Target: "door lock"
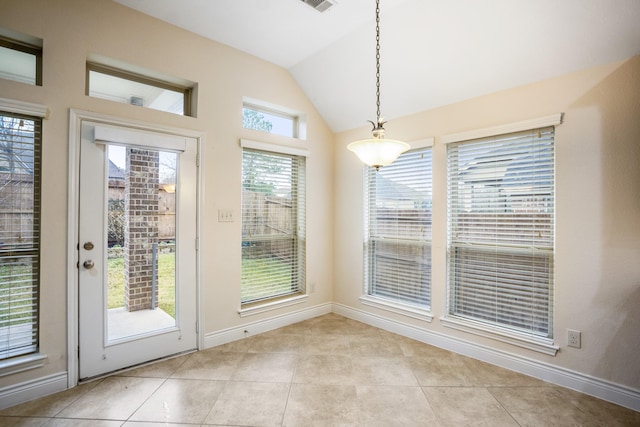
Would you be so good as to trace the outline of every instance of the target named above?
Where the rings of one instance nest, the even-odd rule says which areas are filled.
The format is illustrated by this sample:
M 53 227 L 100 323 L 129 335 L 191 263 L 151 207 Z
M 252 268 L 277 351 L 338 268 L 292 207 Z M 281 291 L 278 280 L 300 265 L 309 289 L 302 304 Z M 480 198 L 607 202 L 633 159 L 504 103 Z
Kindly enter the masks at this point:
M 86 242 L 83 244 L 83 248 L 86 250 L 92 250 L 94 248 L 94 244 L 91 242 Z
M 94 266 L 95 265 L 93 261 L 91 260 L 87 260 L 83 262 L 83 266 L 87 269 L 92 269 Z

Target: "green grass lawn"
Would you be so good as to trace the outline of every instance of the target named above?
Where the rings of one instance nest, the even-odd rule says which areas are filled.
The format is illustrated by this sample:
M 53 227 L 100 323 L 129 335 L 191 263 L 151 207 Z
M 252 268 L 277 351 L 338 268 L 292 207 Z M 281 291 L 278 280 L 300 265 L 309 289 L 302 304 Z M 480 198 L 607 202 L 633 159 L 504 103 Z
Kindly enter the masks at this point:
M 241 297 L 243 302 L 253 301 L 276 295 L 291 293 L 292 273 L 290 267 L 285 263 L 275 258 L 261 258 L 259 259 L 243 259 L 241 278 L 243 284 Z
M 27 323 L 31 323 L 31 315 L 35 302 L 36 298 L 32 292 L 33 283 L 32 267 L 18 264 L 0 264 L 0 327 L 11 326 Z
M 269 259 L 244 259 L 242 266 L 242 301 L 259 300 L 269 296 L 289 293 L 291 289 L 291 271 L 287 265 L 275 258 Z M 160 308 L 175 318 L 175 253 L 158 254 L 158 303 Z M 108 308 L 118 308 L 124 306 L 124 258 L 113 258 L 108 260 Z M 13 266 L 10 271 L 8 267 L 0 266 L 0 282 L 2 277 L 11 277 L 15 278 L 20 275 L 30 277 L 30 267 L 20 266 Z M 15 293 L 19 292 L 13 283 L 8 282 L 0 286 L 0 303 L 8 301 L 9 297 L 23 299 Z M 1 322 L 9 319 L 0 318 Z
M 164 311 L 175 318 L 175 253 L 158 254 L 158 306 Z M 108 260 L 108 308 L 118 308 L 124 306 L 124 258 L 113 258 Z
M 289 293 L 291 289 L 291 271 L 287 264 L 275 258 L 266 259 L 243 259 L 242 264 L 242 302 L 259 300 L 270 296 Z M 174 253 L 168 254 L 159 254 L 158 259 L 159 307 L 172 316 L 175 316 L 175 260 Z M 118 258 L 109 259 L 108 278 L 109 283 L 108 302 L 108 308 L 124 307 L 124 258 Z

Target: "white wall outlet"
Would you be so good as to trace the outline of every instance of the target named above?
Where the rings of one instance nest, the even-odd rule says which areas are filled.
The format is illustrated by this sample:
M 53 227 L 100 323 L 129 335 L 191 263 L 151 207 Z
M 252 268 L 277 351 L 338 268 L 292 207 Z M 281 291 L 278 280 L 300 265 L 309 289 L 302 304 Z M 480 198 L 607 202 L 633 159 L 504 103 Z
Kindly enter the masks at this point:
M 218 222 L 234 222 L 234 211 L 231 209 L 219 209 L 218 212 Z
M 581 348 L 581 333 L 580 331 L 568 329 L 567 331 L 568 333 L 568 346 L 571 347 L 577 348 Z

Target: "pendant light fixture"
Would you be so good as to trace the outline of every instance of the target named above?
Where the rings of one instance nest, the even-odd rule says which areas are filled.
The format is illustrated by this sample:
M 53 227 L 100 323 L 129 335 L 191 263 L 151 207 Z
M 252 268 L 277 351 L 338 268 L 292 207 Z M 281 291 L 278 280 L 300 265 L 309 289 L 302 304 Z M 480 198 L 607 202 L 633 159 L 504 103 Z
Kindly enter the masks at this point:
M 362 162 L 378 170 L 382 166 L 388 165 L 392 163 L 404 152 L 410 149 L 410 145 L 404 142 L 396 140 L 385 139 L 385 130 L 383 126 L 386 123 L 380 113 L 380 5 L 380 0 L 376 0 L 376 102 L 377 108 L 376 112 L 377 118 L 376 122 L 369 121 L 373 127 L 372 132 L 373 138 L 369 139 L 361 140 L 350 143 L 347 148 L 356 154 Z

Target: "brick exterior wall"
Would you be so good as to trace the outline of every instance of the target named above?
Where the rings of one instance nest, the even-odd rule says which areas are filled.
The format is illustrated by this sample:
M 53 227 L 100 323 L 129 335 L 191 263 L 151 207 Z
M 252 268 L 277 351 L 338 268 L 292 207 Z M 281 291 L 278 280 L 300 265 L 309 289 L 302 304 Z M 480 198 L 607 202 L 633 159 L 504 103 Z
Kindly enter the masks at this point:
M 127 172 L 125 180 L 125 246 L 124 250 L 125 278 L 125 306 L 128 311 L 134 311 L 146 309 L 153 309 L 157 307 L 157 285 L 155 291 L 155 306 L 152 307 L 153 257 L 153 245 L 158 243 L 159 205 L 158 193 L 159 177 L 159 155 L 158 151 L 152 151 L 127 148 Z M 157 278 L 157 264 L 156 266 L 156 280 Z

